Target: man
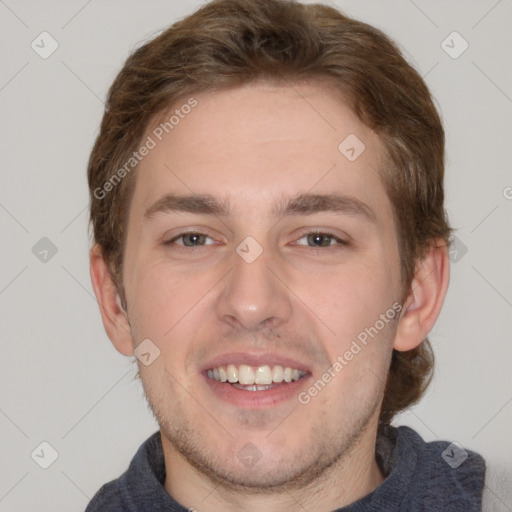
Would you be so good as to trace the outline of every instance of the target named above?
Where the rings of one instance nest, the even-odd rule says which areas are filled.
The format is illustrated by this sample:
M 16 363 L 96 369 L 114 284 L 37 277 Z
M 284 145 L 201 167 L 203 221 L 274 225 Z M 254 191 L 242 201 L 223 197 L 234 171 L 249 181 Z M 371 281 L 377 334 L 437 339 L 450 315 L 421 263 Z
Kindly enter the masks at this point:
M 480 455 L 441 441 L 426 443 L 411 428 L 390 426 L 393 416 L 420 399 L 431 378 L 433 359 L 427 337 L 440 312 L 449 281 L 448 242 L 451 233 L 443 207 L 444 132 L 426 86 L 389 39 L 379 31 L 323 5 L 305 5 L 285 0 L 216 0 L 171 27 L 131 55 L 110 89 L 101 129 L 90 158 L 88 171 L 95 244 L 91 250 L 91 276 L 107 334 L 121 354 L 137 357 L 141 382 L 160 429 L 140 447 L 125 475 L 99 489 L 86 512 L 101 511 L 332 511 L 481 510 L 485 464 Z

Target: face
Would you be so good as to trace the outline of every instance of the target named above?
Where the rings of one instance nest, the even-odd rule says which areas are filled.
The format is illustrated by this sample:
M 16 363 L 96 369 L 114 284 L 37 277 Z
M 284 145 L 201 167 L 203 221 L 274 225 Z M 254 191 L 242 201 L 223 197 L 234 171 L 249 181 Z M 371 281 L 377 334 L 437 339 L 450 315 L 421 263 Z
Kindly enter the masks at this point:
M 401 296 L 398 245 L 391 207 L 378 171 L 384 161 L 384 149 L 377 135 L 359 121 L 339 97 L 323 85 L 310 83 L 291 87 L 257 83 L 230 90 L 196 95 L 197 105 L 159 142 L 150 126 L 147 132 L 157 143 L 139 164 L 128 224 L 123 275 L 128 315 L 135 346 L 148 338 L 161 354 L 148 366 L 138 363 L 146 395 L 161 427 L 166 460 L 184 461 L 212 478 L 255 488 L 271 485 L 305 485 L 329 467 L 350 456 L 362 443 L 373 443 L 392 347 Z

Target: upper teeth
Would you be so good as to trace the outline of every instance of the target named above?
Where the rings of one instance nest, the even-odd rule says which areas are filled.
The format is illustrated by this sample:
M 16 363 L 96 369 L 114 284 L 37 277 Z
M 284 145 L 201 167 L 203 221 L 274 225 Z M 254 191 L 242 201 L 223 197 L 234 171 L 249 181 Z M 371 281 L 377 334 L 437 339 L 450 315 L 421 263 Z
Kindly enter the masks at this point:
M 243 365 L 236 366 L 233 364 L 228 364 L 226 367 L 222 366 L 211 369 L 207 372 L 210 378 L 220 382 L 227 382 L 234 383 L 238 382 L 243 385 L 250 385 L 257 384 L 268 385 L 273 382 L 278 383 L 283 381 L 288 382 L 297 381 L 307 373 L 290 367 L 285 367 L 278 365 L 273 366 L 272 369 L 269 365 L 265 365 L 257 367 L 253 367 L 248 365 Z

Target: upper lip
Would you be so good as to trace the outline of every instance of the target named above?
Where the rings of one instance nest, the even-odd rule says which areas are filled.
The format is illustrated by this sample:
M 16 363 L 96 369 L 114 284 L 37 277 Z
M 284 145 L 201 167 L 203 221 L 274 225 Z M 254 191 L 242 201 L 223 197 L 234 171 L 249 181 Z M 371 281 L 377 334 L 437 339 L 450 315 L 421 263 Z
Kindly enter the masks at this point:
M 201 369 L 202 372 L 222 366 L 226 366 L 229 364 L 239 365 L 244 364 L 256 367 L 266 365 L 272 366 L 279 365 L 285 367 L 289 367 L 310 373 L 310 369 L 307 364 L 290 357 L 273 353 L 260 353 L 247 351 L 249 352 L 236 352 L 228 353 L 216 356 L 209 360 Z

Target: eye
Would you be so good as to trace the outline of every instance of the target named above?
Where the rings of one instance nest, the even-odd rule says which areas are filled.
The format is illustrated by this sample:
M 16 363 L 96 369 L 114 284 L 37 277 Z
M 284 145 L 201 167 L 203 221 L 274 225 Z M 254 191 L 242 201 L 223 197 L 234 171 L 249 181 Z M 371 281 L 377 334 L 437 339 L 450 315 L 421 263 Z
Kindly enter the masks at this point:
M 200 247 L 204 245 L 212 245 L 211 243 L 207 244 L 205 243 L 207 239 L 212 240 L 209 236 L 198 232 L 186 232 L 178 235 L 169 241 L 165 242 L 165 245 L 171 245 L 175 244 L 181 246 L 194 248 L 195 247 Z M 178 239 L 182 241 L 182 243 L 177 243 Z
M 349 245 L 347 242 L 331 233 L 326 232 L 314 231 L 302 235 L 295 244 L 298 245 L 305 245 L 313 249 L 317 249 Z M 188 248 L 193 249 L 215 244 L 215 241 L 207 235 L 199 232 L 194 232 L 190 231 L 181 233 L 164 243 L 167 246 L 176 246 L 177 249 L 184 248 Z M 305 240 L 305 243 L 301 243 L 301 240 Z
M 305 239 L 309 247 L 315 248 L 330 247 L 338 245 L 348 245 L 348 243 L 336 236 L 330 233 L 316 232 L 311 232 L 303 235 L 298 241 Z M 298 245 L 303 245 L 305 244 L 298 243 Z

